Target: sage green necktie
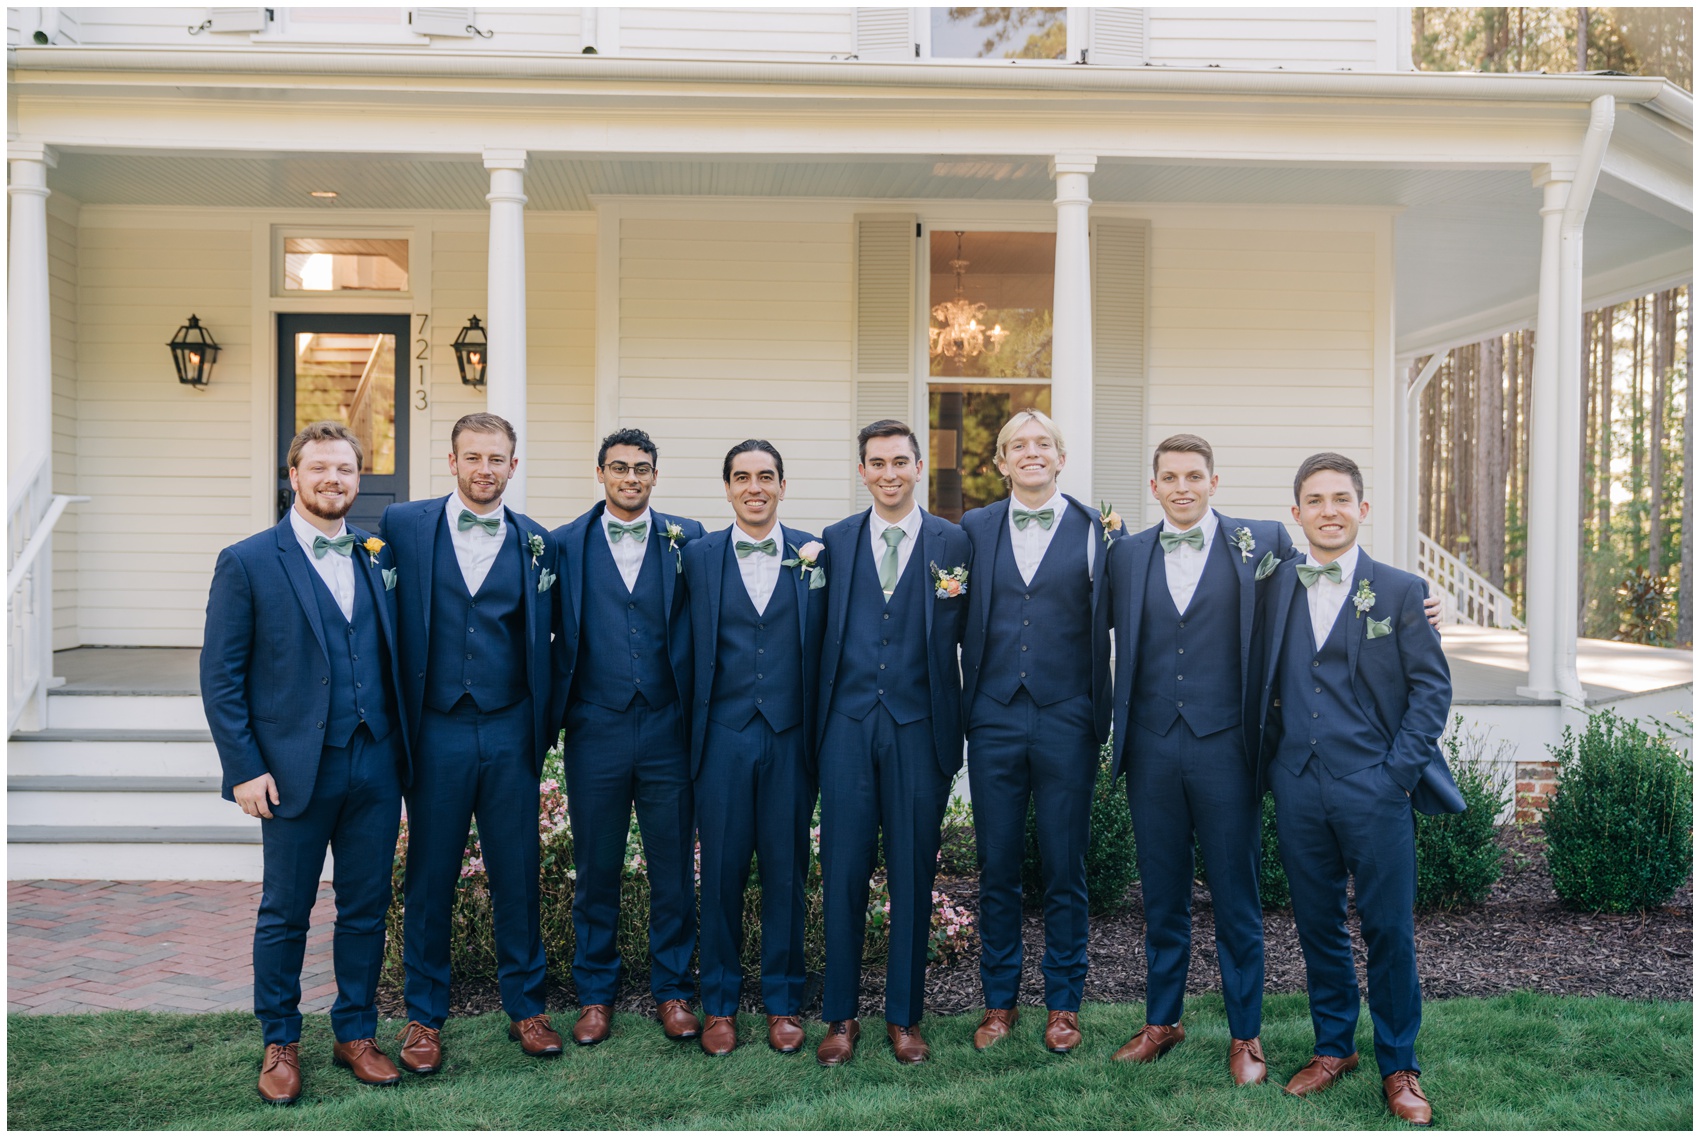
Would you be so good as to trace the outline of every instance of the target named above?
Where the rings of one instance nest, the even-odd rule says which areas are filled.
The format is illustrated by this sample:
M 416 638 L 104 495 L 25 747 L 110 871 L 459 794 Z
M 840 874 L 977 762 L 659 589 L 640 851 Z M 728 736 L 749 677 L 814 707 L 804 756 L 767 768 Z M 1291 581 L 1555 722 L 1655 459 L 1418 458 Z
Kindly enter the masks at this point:
M 1017 507 L 1013 510 L 1014 524 L 1018 530 L 1025 530 L 1030 522 L 1037 521 L 1041 528 L 1048 531 L 1053 525 L 1055 514 L 1054 508 L 1048 507 L 1037 510 L 1029 510 Z
M 610 519 L 607 523 L 607 530 L 610 543 L 615 545 L 628 534 L 638 542 L 642 542 L 645 538 L 648 524 L 647 520 L 641 520 L 630 523 L 624 523 Z
M 1201 527 L 1197 526 L 1184 532 L 1176 532 L 1165 530 L 1159 532 L 1159 539 L 1165 553 L 1172 552 L 1183 544 L 1188 545 L 1194 549 L 1202 551 L 1204 544 L 1204 540 Z
M 501 523 L 500 511 L 486 518 L 479 516 L 464 508 L 459 515 L 457 523 L 457 529 L 463 532 L 475 526 L 481 527 L 489 534 L 493 536 L 498 534 Z
M 346 533 L 332 540 L 320 535 L 314 538 L 313 550 L 315 559 L 322 559 L 327 551 L 331 551 L 346 557 L 351 556 L 352 549 L 356 543 L 355 535 Z
M 734 545 L 738 557 L 743 558 L 753 553 L 761 553 L 767 555 L 777 555 L 777 546 L 773 538 L 770 537 L 759 542 L 739 541 Z
M 894 592 L 899 574 L 899 546 L 905 535 L 904 529 L 897 526 L 891 526 L 883 531 L 882 538 L 887 546 L 879 567 L 879 577 L 882 590 L 888 599 Z
M 1296 567 L 1298 576 L 1301 583 L 1307 589 L 1313 586 L 1318 579 L 1325 577 L 1332 581 L 1337 583 L 1341 581 L 1342 577 L 1341 567 L 1337 561 L 1324 565 L 1301 564 Z

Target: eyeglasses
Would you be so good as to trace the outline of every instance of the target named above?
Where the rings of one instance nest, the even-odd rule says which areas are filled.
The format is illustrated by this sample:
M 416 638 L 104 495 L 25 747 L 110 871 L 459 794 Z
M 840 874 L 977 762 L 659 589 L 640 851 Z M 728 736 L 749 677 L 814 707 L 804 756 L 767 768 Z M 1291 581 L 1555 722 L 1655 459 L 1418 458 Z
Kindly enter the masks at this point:
M 603 470 L 617 478 L 623 478 L 630 474 L 634 474 L 640 479 L 647 479 L 653 476 L 656 470 L 655 466 L 647 463 L 641 463 L 633 466 L 623 462 L 609 462 L 604 464 Z

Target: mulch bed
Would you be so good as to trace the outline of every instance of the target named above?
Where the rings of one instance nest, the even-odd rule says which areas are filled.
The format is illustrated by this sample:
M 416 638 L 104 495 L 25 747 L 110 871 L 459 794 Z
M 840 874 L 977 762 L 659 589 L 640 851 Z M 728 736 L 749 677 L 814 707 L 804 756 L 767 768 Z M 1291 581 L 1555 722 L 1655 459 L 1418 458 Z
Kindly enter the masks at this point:
M 1688 1001 L 1693 995 L 1693 878 L 1661 909 L 1627 915 L 1580 913 L 1563 909 L 1555 898 L 1546 864 L 1544 839 L 1537 827 L 1504 826 L 1498 839 L 1505 850 L 1504 872 L 1485 903 L 1463 909 L 1417 914 L 1416 935 L 1420 979 L 1425 997 L 1484 996 L 1518 991 Z M 1121 913 L 1091 920 L 1086 1001 L 1141 1002 L 1145 995 L 1144 919 L 1139 884 L 1133 885 Z M 975 937 L 958 960 L 928 968 L 926 1008 L 930 1014 L 956 1014 L 982 1007 Z M 1305 991 L 1303 962 L 1290 909 L 1265 912 L 1266 990 L 1274 994 Z M 1213 944 L 1213 916 L 1208 889 L 1196 885 L 1189 994 L 1219 990 L 1220 980 Z M 1025 919 L 1021 1003 L 1042 1004 L 1043 917 L 1031 909 Z M 476 1014 L 501 1007 L 494 983 L 456 985 L 451 997 L 455 1015 Z M 616 1005 L 618 1010 L 654 1014 L 647 986 L 625 979 Z M 882 1017 L 883 968 L 864 976 L 861 1013 L 875 1019 Z M 941 879 L 936 887 L 959 903 L 973 907 L 977 887 L 972 879 Z M 552 1010 L 577 1006 L 569 975 L 551 985 L 547 1003 Z M 1361 983 L 1367 990 L 1365 950 L 1353 914 L 1350 921 Z M 379 1004 L 384 1015 L 403 1015 L 400 992 L 385 987 Z M 818 1015 L 821 977 L 811 974 L 805 1010 Z M 761 1011 L 754 977 L 745 978 L 745 1011 Z

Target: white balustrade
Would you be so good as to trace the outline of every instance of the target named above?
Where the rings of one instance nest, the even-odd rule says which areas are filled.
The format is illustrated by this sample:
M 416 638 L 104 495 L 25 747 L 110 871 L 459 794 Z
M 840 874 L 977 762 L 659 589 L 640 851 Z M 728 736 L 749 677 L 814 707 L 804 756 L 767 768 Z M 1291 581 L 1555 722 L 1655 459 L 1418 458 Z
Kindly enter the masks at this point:
M 1515 615 L 1512 598 L 1425 534 L 1418 532 L 1417 572 L 1434 586 L 1443 602 L 1443 619 L 1484 627 L 1523 629 L 1525 624 Z

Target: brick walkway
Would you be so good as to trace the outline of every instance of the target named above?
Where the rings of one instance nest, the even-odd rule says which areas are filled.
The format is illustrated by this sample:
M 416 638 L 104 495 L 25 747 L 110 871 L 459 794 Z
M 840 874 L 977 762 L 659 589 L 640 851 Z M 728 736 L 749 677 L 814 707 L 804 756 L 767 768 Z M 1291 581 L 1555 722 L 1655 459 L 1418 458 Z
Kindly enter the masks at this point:
M 193 1012 L 252 1011 L 252 938 L 260 886 L 251 882 L 135 882 L 42 880 L 8 882 L 8 1011 L 28 1013 L 77 1013 L 121 1009 Z M 335 993 L 330 946 L 334 909 L 328 884 L 322 888 L 313 913 L 302 977 L 302 1011 L 328 1010 Z

